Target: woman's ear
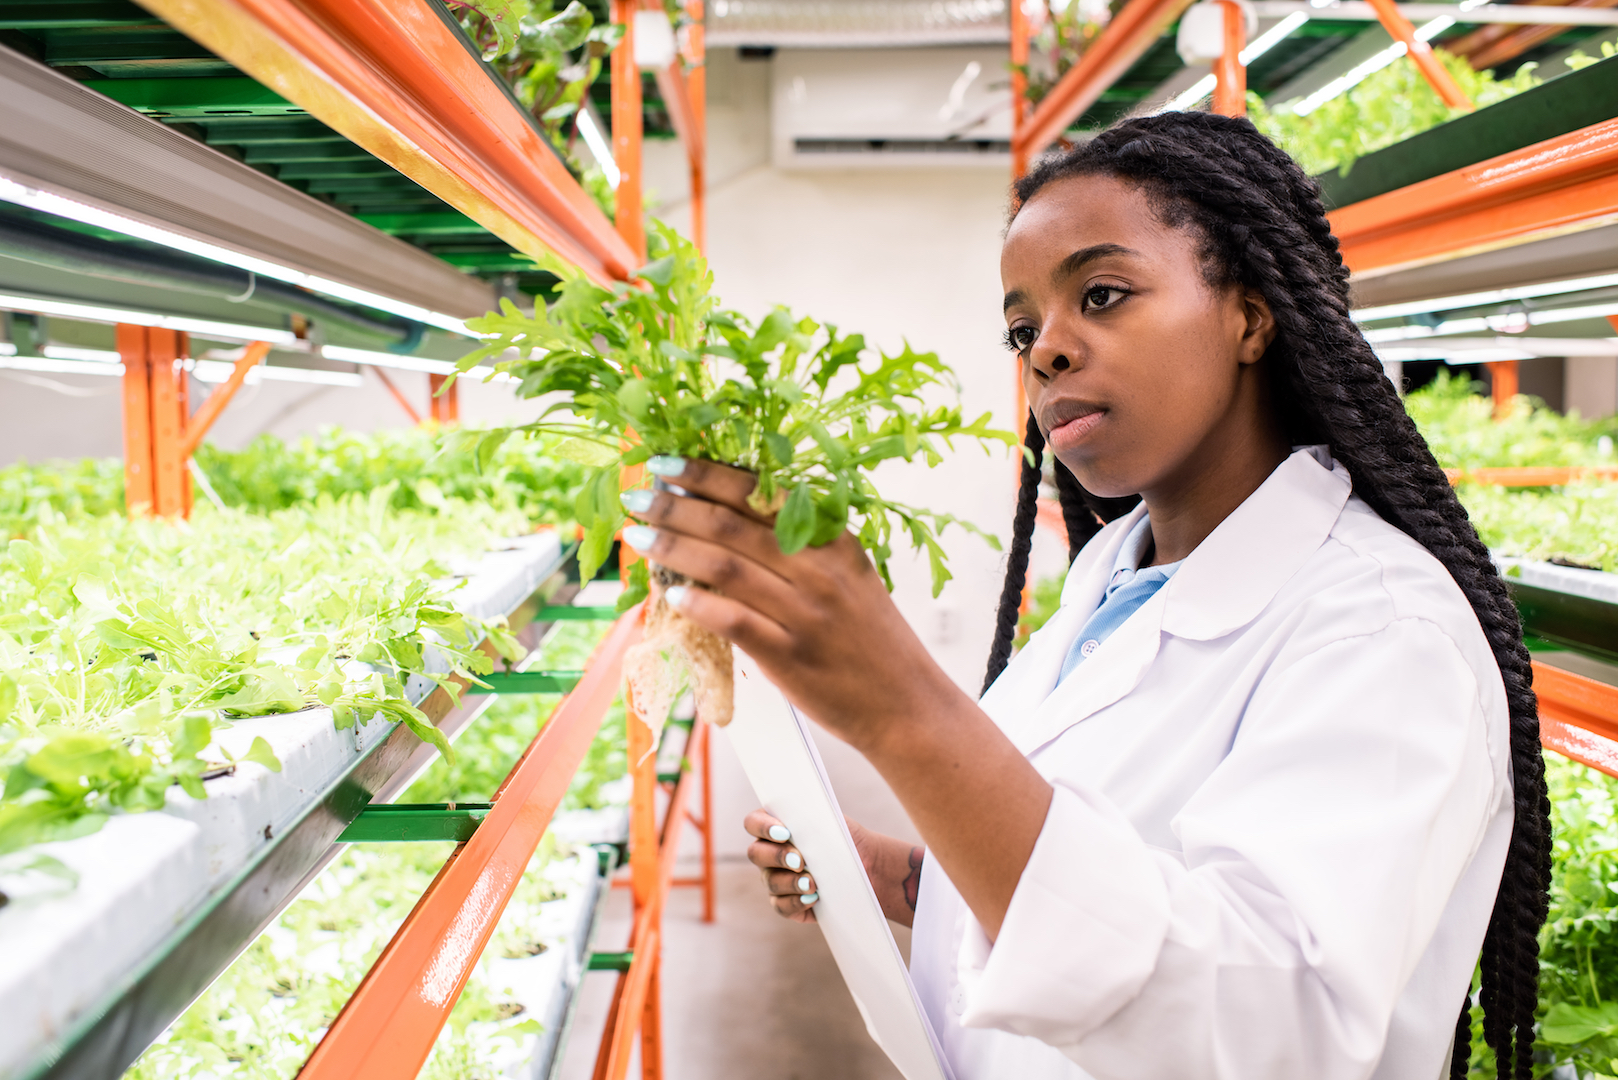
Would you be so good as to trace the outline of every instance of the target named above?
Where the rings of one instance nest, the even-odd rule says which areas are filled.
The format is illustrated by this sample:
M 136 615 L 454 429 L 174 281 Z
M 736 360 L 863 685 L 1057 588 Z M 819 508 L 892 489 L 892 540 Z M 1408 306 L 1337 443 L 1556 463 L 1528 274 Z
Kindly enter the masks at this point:
M 1256 364 L 1267 351 L 1277 332 L 1275 320 L 1267 301 L 1257 290 L 1243 290 L 1241 297 L 1245 322 L 1243 338 L 1240 347 L 1240 364 Z

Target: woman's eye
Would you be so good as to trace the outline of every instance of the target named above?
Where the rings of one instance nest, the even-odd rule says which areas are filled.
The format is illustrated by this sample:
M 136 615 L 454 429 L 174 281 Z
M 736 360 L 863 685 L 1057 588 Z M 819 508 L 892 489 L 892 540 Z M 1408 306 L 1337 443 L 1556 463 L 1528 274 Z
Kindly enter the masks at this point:
M 1006 332 L 1005 339 L 1007 346 L 1013 351 L 1019 353 L 1026 352 L 1033 344 L 1036 334 L 1032 327 L 1023 326 L 1011 328 Z
M 1124 290 L 1114 287 L 1098 285 L 1088 289 L 1084 295 L 1085 306 L 1090 309 L 1103 309 L 1114 305 L 1122 298 L 1127 295 Z

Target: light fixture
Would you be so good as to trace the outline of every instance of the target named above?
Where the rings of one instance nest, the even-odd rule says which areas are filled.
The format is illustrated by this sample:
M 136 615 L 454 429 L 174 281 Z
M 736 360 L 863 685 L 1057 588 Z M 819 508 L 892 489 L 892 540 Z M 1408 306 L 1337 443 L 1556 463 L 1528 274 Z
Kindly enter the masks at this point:
M 250 385 L 270 381 L 356 388 L 365 385 L 362 377 L 356 373 L 258 364 L 250 369 L 244 381 Z M 199 381 L 212 384 L 225 383 L 234 371 L 234 364 L 221 360 L 200 359 L 192 362 L 191 372 Z
M 1507 329 L 1502 316 L 1484 316 L 1442 321 L 1432 326 L 1417 324 L 1363 331 L 1365 339 L 1372 344 L 1433 338 L 1465 333 L 1498 332 Z M 1545 325 L 1607 317 L 1618 314 L 1618 300 L 1601 304 L 1570 308 L 1511 313 L 1512 318 L 1520 321 L 1524 329 L 1528 326 Z
M 124 323 L 182 331 L 212 340 L 252 342 L 263 341 L 286 347 L 299 347 L 301 343 L 292 332 L 181 316 L 176 316 L 96 305 L 11 294 L 0 294 L 0 310 L 23 312 L 107 324 Z
M 340 346 L 324 346 L 320 353 L 328 359 L 357 364 L 440 375 L 447 375 L 455 372 L 457 368 L 454 362 L 411 356 L 406 356 Z M 517 381 L 510 376 L 495 372 L 493 368 L 486 366 L 477 366 L 463 373 L 463 377 L 481 381 L 492 374 L 496 381 Z
M 1304 98 L 1292 107 L 1296 115 L 1307 115 L 1327 102 L 1345 93 L 1376 72 L 1385 68 L 1406 54 L 1407 46 L 1402 42 L 1396 42 Z M 1426 23 L 1415 30 L 1414 37 L 1424 43 L 1456 23 L 1452 17 L 1442 16 Z
M 1417 314 L 1460 309 L 1488 304 L 1618 286 L 1618 273 L 1540 283 L 1360 309 L 1351 314 L 1356 322 L 1368 322 Z
M 616 164 L 610 147 L 596 123 L 593 112 L 587 107 L 580 112 L 578 122 L 579 132 L 611 187 L 615 189 L 620 185 L 621 173 Z
M 280 281 L 379 310 L 465 336 L 475 337 L 460 319 L 239 252 L 23 184 L 0 175 L 0 200 L 195 255 Z
M 0 347 L 0 369 L 17 370 L 59 374 L 110 376 L 122 376 L 124 372 L 123 364 L 79 360 L 47 356 L 16 356 L 12 354 L 13 346 Z
M 1260 35 L 1238 54 L 1238 60 L 1244 68 L 1269 51 L 1309 21 L 1309 16 L 1302 12 L 1293 12 L 1267 31 Z M 1211 94 L 1217 85 L 1216 77 L 1210 73 L 1170 101 L 1161 111 L 1182 111 L 1192 107 Z

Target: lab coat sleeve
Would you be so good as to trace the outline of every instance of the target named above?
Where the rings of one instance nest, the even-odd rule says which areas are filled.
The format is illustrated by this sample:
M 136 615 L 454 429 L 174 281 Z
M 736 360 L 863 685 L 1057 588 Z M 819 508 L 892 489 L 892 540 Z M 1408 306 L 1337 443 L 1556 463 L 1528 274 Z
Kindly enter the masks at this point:
M 994 943 L 969 916 L 957 964 L 967 998 L 962 1023 L 1032 1036 L 1059 1048 L 1098 1080 L 1275 1079 L 1354 1080 L 1371 1075 L 1382 1052 L 1394 1006 L 1433 934 L 1450 895 L 1478 848 L 1499 796 L 1477 680 L 1454 642 L 1430 621 L 1402 618 L 1373 635 L 1337 641 L 1264 676 L 1253 695 L 1229 754 L 1174 820 L 1184 854 L 1149 847 L 1104 796 L 1057 780 L 1047 818 Z

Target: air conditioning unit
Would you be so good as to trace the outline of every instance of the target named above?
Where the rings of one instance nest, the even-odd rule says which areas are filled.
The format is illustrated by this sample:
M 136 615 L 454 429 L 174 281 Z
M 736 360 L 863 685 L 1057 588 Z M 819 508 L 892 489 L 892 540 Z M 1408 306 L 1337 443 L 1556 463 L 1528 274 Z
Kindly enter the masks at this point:
M 1004 46 L 963 46 L 903 49 L 780 50 L 772 60 L 772 129 L 774 165 L 784 169 L 802 169 L 924 165 L 1009 167 L 1011 125 L 1008 59 Z

